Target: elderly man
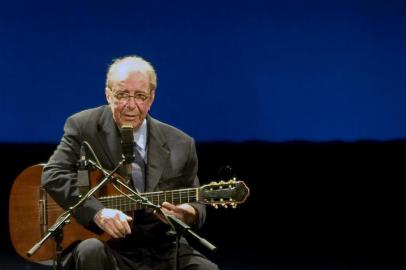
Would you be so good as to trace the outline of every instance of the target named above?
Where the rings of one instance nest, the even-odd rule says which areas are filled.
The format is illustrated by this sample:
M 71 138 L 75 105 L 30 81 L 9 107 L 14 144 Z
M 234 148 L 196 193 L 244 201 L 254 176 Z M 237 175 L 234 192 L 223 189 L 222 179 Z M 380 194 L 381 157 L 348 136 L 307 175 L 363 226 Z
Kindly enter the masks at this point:
M 134 130 L 135 154 L 137 162 L 132 163 L 132 177 L 131 185 L 138 190 L 148 192 L 162 190 L 171 190 L 199 186 L 197 171 L 198 164 L 194 141 L 190 136 L 175 128 L 151 117 L 148 113 L 153 103 L 156 94 L 157 78 L 154 69 L 150 63 L 137 56 L 127 56 L 114 61 L 108 69 L 105 93 L 108 104 L 80 112 L 68 118 L 65 124 L 63 136 L 57 148 L 44 168 L 42 180 L 45 188 L 62 207 L 67 208 L 79 199 L 79 191 L 77 185 L 77 162 L 79 158 L 81 145 L 85 141 L 91 145 L 102 166 L 111 170 L 118 164 L 122 157 L 120 128 L 124 125 L 131 125 Z M 106 243 L 94 238 L 81 241 L 72 252 L 67 268 L 89 269 L 172 269 L 176 251 L 174 237 L 167 233 L 170 227 L 165 220 L 150 209 L 136 210 L 130 216 L 117 209 L 106 208 L 97 198 L 93 197 L 88 200 L 74 214 L 79 223 L 93 231 L 101 230 L 113 237 Z M 196 229 L 200 228 L 205 221 L 206 213 L 204 205 L 194 202 L 176 205 L 165 201 L 161 206 L 164 212 L 174 216 Z M 178 269 L 217 269 L 217 266 L 191 247 L 183 237 L 178 250 Z M 126 171 L 124 167 L 119 170 L 120 174 L 125 175 Z

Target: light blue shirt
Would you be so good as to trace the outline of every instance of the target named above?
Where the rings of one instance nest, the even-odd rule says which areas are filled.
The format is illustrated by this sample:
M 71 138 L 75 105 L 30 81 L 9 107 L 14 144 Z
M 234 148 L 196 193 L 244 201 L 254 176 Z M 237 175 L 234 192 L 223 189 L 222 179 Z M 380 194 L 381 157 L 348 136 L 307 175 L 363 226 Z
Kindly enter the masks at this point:
M 136 130 L 133 132 L 135 146 L 138 151 L 146 164 L 147 162 L 147 121 L 145 118 L 144 120 L 140 127 Z

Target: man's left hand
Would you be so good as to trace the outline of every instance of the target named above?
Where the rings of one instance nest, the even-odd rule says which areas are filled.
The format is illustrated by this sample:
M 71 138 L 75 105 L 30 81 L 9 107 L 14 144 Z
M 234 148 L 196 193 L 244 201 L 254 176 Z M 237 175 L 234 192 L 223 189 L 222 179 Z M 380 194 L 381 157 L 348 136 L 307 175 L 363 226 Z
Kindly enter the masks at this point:
M 186 204 L 174 205 L 168 202 L 164 202 L 161 206 L 162 211 L 163 211 L 168 215 L 172 215 L 189 225 L 192 225 L 196 223 L 198 216 L 198 214 L 195 208 L 193 208 L 190 204 Z M 159 214 L 157 214 L 160 219 L 165 223 L 167 223 L 166 219 Z

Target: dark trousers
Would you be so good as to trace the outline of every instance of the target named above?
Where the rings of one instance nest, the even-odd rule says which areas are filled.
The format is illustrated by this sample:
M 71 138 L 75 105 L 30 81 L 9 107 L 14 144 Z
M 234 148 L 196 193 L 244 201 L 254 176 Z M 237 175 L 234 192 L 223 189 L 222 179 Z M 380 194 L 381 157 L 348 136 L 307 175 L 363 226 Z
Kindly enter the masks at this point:
M 114 270 L 138 270 L 142 269 L 167 270 L 173 270 L 174 256 L 175 249 L 173 248 L 158 252 L 154 249 L 148 248 L 139 248 L 125 252 L 120 252 L 110 247 L 106 244 L 95 238 L 91 238 L 83 241 L 75 248 L 70 261 L 68 269 L 87 270 L 101 270 L 105 269 Z M 180 245 L 178 258 L 179 270 L 187 269 L 216 270 L 218 269 L 217 265 L 213 263 L 201 254 L 192 248 L 188 244 L 182 243 Z

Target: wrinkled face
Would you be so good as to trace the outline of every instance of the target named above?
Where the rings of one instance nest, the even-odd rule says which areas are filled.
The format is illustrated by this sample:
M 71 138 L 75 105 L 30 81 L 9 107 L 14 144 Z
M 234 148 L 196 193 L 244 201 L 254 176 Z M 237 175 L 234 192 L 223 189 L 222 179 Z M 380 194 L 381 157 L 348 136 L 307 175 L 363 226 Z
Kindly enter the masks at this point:
M 111 88 L 106 88 L 106 97 L 112 111 L 115 122 L 120 127 L 124 124 L 131 124 L 135 130 L 141 125 L 146 116 L 149 111 L 154 99 L 154 91 L 150 91 L 150 83 L 148 75 L 141 72 L 131 72 L 124 81 L 115 82 Z

